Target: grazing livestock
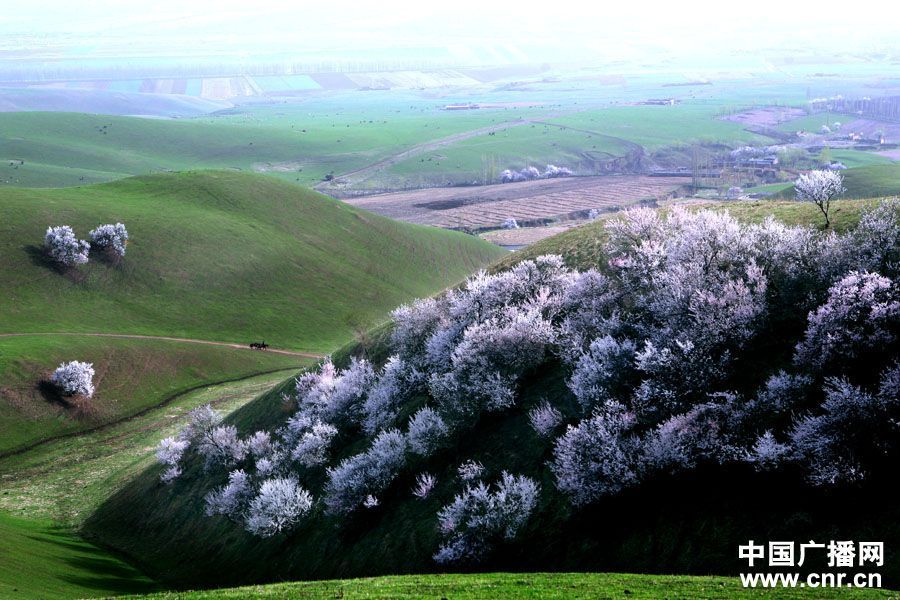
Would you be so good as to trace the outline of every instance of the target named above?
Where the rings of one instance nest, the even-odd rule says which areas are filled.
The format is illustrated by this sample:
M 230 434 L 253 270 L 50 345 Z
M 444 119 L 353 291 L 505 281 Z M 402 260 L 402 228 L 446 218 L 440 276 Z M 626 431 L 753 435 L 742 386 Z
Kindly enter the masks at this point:
M 270 346 L 263 341 L 261 342 L 254 342 L 250 343 L 249 347 L 252 349 L 263 350 L 265 350 Z

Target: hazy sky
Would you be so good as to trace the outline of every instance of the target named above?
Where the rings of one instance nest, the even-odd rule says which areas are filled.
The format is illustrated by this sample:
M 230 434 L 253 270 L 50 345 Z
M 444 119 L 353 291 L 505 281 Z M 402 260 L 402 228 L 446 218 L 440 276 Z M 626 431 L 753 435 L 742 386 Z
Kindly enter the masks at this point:
M 423 48 L 442 48 L 463 62 L 485 56 L 472 49 L 488 47 L 498 49 L 498 61 L 534 60 L 541 52 L 578 59 L 581 52 L 614 58 L 667 53 L 682 55 L 767 51 L 776 48 L 846 51 L 896 50 L 900 19 L 900 3 L 889 1 L 799 2 L 787 0 L 656 1 L 592 2 L 486 2 L 482 0 L 442 0 L 361 2 L 338 0 L 286 2 L 270 0 L 160 0 L 143 2 L 98 0 L 82 3 L 70 0 L 29 0 L 25 2 L 0 1 L 0 33 L 47 34 L 49 41 L 63 34 L 92 40 L 87 52 L 130 37 L 166 52 L 200 46 L 212 53 L 255 55 L 267 51 L 355 55 L 372 49 L 408 57 Z

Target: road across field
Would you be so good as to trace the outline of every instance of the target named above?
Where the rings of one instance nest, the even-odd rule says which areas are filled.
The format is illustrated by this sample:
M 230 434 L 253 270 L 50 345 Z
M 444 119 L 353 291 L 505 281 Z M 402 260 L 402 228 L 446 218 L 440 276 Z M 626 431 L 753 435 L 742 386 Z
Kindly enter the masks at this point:
M 398 192 L 346 199 L 348 203 L 389 217 L 410 222 L 449 228 L 485 229 L 500 226 L 508 217 L 524 222 L 570 216 L 574 213 L 591 210 L 610 211 L 636 204 L 643 200 L 657 200 L 666 198 L 690 180 L 674 178 L 640 176 L 599 176 L 562 178 L 483 186 L 424 189 L 406 192 Z
M 132 334 L 66 332 L 40 332 L 36 333 L 0 333 L 0 337 L 45 336 L 58 336 L 62 335 L 117 338 L 158 340 L 210 345 L 224 347 L 229 347 L 237 349 L 250 350 L 249 345 L 188 338 L 183 338 L 164 336 L 156 336 Z M 274 353 L 315 359 L 324 358 L 324 355 L 270 348 L 265 351 Z
M 341 189 L 351 189 L 355 185 L 392 166 L 412 157 L 446 147 L 471 138 L 505 130 L 512 127 L 516 127 L 534 123 L 541 123 L 545 120 L 562 116 L 571 112 L 555 113 L 517 119 L 454 134 L 438 139 L 415 145 L 407 149 L 361 168 L 338 175 L 332 180 L 317 184 L 313 189 L 338 197 L 342 196 Z

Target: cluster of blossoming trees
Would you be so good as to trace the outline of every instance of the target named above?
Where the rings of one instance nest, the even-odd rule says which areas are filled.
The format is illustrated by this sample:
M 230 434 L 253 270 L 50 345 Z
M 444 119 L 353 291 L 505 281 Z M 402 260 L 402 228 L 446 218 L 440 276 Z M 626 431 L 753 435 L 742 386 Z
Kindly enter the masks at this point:
M 543 173 L 537 168 L 533 166 L 529 166 L 518 171 L 511 169 L 506 169 L 500 173 L 500 178 L 502 183 L 518 182 L 539 179 L 543 179 L 565 177 L 573 175 L 572 170 L 566 167 L 560 167 L 549 163 Z
M 67 225 L 48 227 L 44 240 L 44 247 L 49 257 L 55 262 L 66 267 L 72 267 L 88 263 L 91 244 L 102 250 L 107 251 L 118 257 L 124 257 L 128 238 L 128 233 L 123 223 L 101 225 L 89 232 L 91 243 L 77 238 L 72 228 Z
M 576 505 L 586 505 L 657 476 L 707 464 L 750 463 L 759 469 L 802 468 L 811 484 L 855 482 L 883 471 L 900 449 L 900 201 L 886 201 L 864 214 L 856 230 L 842 235 L 783 225 L 772 219 L 746 226 L 725 214 L 707 211 L 637 209 L 607 223 L 606 263 L 582 272 L 567 268 L 559 256 L 544 256 L 496 274 L 481 273 L 440 297 L 420 300 L 395 310 L 391 356 L 381 368 L 355 358 L 343 371 L 329 362 L 298 379 L 292 400 L 297 411 L 280 428 L 243 438 L 206 406 L 193 413 L 191 423 L 177 438 L 164 439 L 158 450 L 165 482 L 175 479 L 192 456 L 220 474 L 223 484 L 206 495 L 207 514 L 226 516 L 262 537 L 279 533 L 318 511 L 339 516 L 378 506 L 400 474 L 474 426 L 484 413 L 524 411 L 537 440 L 551 440 L 554 452 L 548 466 L 558 491 Z M 531 477 L 507 472 L 490 482 L 480 462 L 466 461 L 454 479 L 457 494 L 436 515 L 444 540 L 433 557 L 440 562 L 477 560 L 522 530 L 536 509 L 542 491 Z M 521 381 L 548 360 L 562 365 L 573 403 L 550 397 L 526 407 L 520 404 Z M 336 442 L 347 433 L 368 438 L 364 450 L 339 461 L 333 459 Z M 429 473 L 419 473 L 411 494 L 422 498 L 434 494 L 438 481 Z M 301 484 L 323 477 L 326 482 L 313 495 Z

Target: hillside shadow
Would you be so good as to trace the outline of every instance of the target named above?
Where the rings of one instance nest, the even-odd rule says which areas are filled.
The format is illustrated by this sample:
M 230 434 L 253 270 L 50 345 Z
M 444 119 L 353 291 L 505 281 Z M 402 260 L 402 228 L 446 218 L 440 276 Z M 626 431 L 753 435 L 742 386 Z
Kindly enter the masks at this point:
M 75 283 L 79 283 L 85 281 L 85 274 L 75 267 L 67 267 L 51 259 L 42 246 L 32 245 L 24 246 L 24 251 L 34 266 L 51 271 Z
M 58 527 L 49 527 L 36 534 L 27 537 L 35 542 L 52 546 L 60 550 L 60 561 L 71 568 L 57 575 L 58 579 L 82 588 L 90 593 L 109 594 L 140 594 L 158 591 L 161 587 L 133 566 L 100 547 L 80 541 L 71 533 Z

